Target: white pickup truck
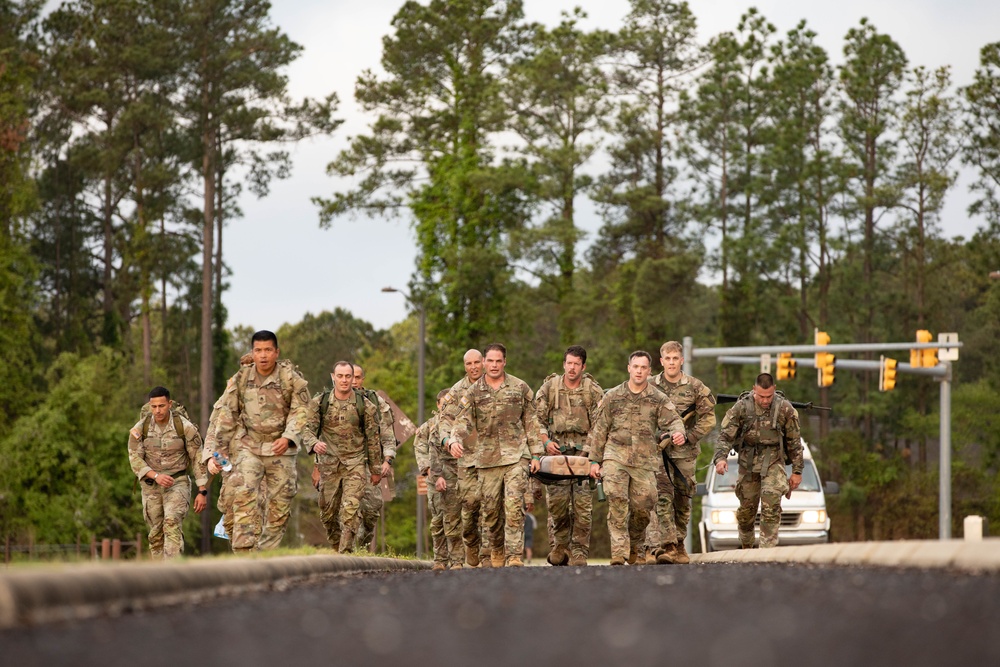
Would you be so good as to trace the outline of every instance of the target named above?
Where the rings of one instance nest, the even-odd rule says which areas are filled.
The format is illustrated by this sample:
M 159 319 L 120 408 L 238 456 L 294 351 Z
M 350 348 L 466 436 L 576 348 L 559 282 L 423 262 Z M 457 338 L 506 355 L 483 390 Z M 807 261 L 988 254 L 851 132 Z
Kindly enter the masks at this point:
M 828 543 L 830 534 L 830 521 L 826 508 L 825 493 L 834 494 L 839 493 L 839 485 L 835 482 L 821 483 L 809 446 L 803 440 L 804 464 L 801 485 L 787 498 L 782 498 L 782 511 L 778 545 L 802 545 Z M 736 514 L 740 503 L 735 494 L 738 466 L 736 454 L 731 451 L 728 460 L 728 472 L 724 475 L 717 475 L 714 467 L 710 467 L 706 483 L 698 485 L 698 495 L 703 496 L 702 513 L 699 530 L 703 552 L 739 548 Z M 759 539 L 759 508 L 754 532 Z M 786 466 L 789 475 L 791 466 Z

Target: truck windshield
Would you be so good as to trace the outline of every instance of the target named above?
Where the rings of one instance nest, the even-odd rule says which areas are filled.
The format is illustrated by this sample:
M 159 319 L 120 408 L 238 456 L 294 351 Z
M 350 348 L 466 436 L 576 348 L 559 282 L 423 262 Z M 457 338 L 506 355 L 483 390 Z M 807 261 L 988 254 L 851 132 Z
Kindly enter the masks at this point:
M 717 493 L 734 491 L 738 474 L 738 464 L 736 459 L 732 457 L 729 461 L 728 472 L 724 475 L 715 475 L 712 492 Z M 798 489 L 799 491 L 814 492 L 820 491 L 819 479 L 812 459 L 805 459 L 801 483 Z M 791 475 L 791 466 L 786 464 L 786 474 Z

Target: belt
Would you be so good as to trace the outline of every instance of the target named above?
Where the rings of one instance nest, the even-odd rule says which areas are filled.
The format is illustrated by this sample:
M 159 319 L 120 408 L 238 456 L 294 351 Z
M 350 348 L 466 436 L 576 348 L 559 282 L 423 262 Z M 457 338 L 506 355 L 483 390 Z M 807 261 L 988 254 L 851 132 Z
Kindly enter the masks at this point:
M 157 473 L 160 474 L 166 474 L 175 479 L 187 476 L 187 469 L 183 469 L 174 473 Z M 148 485 L 152 485 L 156 482 L 153 479 L 146 477 L 142 481 Z

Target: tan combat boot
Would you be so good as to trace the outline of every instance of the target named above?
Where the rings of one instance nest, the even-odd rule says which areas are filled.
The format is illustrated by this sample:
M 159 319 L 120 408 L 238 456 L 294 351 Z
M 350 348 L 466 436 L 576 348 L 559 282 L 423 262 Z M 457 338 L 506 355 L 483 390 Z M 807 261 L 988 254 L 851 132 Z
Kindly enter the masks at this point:
M 630 548 L 629 554 L 627 560 L 627 564 L 631 565 L 635 564 L 639 558 L 639 554 L 640 550 L 638 546 L 632 545 Z M 643 562 L 645 561 L 645 557 L 643 554 Z
M 512 556 L 507 560 L 506 565 L 508 567 L 525 567 L 521 557 L 517 556 Z
M 620 556 L 616 556 L 611 558 L 610 565 L 615 566 L 624 566 L 626 562 L 625 558 Z
M 675 544 L 674 559 L 675 563 L 682 564 L 690 564 L 690 557 L 686 551 L 683 541 L 680 541 Z
M 549 553 L 546 559 L 549 564 L 555 566 L 565 566 L 569 560 L 569 555 L 565 546 L 563 545 L 556 545 Z
M 432 567 L 432 571 L 443 571 L 447 569 L 445 563 L 435 562 Z
M 569 558 L 569 566 L 578 567 L 587 566 L 587 557 L 583 555 L 579 554 L 575 554 Z
M 464 567 L 462 563 L 454 563 L 450 565 L 448 569 L 453 570 L 457 570 L 464 569 Z
M 645 560 L 645 564 L 657 564 L 657 556 L 654 551 L 651 549 L 647 551 Z
M 665 546 L 656 556 L 656 562 L 659 564 L 672 564 L 676 563 L 676 545 L 672 543 Z
M 503 550 L 493 550 L 491 553 L 490 562 L 490 566 L 498 568 L 504 567 L 505 561 L 505 556 Z
M 465 550 L 466 556 L 466 560 L 467 564 L 471 567 L 476 567 L 480 564 L 480 560 L 478 548 L 474 548 L 466 547 Z

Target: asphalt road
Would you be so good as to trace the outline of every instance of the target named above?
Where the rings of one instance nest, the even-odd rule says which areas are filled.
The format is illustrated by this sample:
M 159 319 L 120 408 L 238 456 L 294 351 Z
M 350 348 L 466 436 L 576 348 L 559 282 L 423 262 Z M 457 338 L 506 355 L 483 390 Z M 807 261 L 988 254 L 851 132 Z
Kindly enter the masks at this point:
M 338 577 L 284 587 L 280 590 L 106 618 L 0 630 L 0 666 L 69 665 L 113 667 L 204 664 L 206 660 L 226 665 L 432 665 L 436 667 L 508 665 L 727 665 L 960 665 L 995 664 L 1000 654 L 1000 576 L 914 570 L 770 564 L 696 564 L 685 566 L 554 568 L 548 567 L 432 573 L 428 571 Z

